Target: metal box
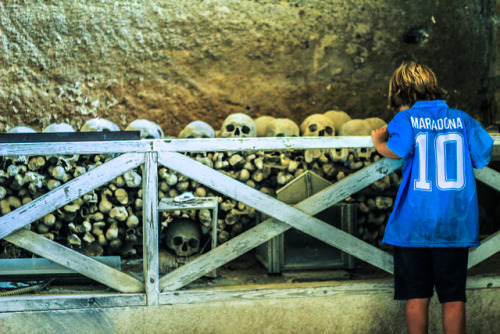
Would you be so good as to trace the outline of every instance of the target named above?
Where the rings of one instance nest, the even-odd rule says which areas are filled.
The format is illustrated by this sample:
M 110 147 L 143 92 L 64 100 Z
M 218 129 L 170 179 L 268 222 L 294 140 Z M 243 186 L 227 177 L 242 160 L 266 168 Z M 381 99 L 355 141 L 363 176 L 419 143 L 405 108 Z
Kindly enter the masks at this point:
M 279 273 L 290 270 L 337 269 L 343 268 L 352 269 L 356 265 L 354 257 L 298 230 L 293 228 L 257 247 L 256 257 L 267 269 L 269 273 Z M 277 199 L 288 204 L 296 204 L 331 185 L 331 183 L 311 171 L 307 171 L 287 185 L 277 191 Z M 348 203 L 339 203 L 313 216 L 352 235 L 356 228 L 356 205 Z M 268 217 L 260 217 L 261 222 Z

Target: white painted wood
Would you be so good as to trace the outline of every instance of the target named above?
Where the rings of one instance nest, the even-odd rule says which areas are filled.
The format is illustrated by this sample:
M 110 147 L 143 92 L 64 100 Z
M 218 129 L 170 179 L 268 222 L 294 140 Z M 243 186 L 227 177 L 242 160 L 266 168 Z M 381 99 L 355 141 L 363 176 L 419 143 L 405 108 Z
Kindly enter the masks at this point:
M 222 302 L 278 299 L 344 296 L 350 296 L 370 294 L 393 294 L 393 281 L 382 279 L 367 282 L 363 281 L 337 282 L 308 283 L 304 284 L 300 283 L 276 285 L 271 287 L 264 285 L 254 285 L 225 288 L 194 289 L 160 293 L 160 305 L 172 304 L 170 305 Z M 33 296 L 29 295 L 23 296 L 0 297 L 0 313 L 7 312 L 16 312 L 75 309 L 126 307 L 146 306 L 146 299 L 144 294 L 130 294 L 95 293 L 89 294 L 53 295 L 48 294 Z M 467 281 L 467 289 L 487 289 L 500 287 L 500 276 L 489 276 L 487 277 L 469 277 Z
M 107 294 L 93 293 L 91 294 L 85 294 L 49 295 L 51 294 L 33 296 L 31 295 L 26 295 L 6 297 L 0 297 L 0 313 L 7 312 L 45 311 L 50 310 L 61 310 L 76 309 L 99 308 L 124 307 L 146 306 L 146 298 L 144 294 Z
M 226 151 L 287 150 L 293 149 L 298 150 L 312 148 L 320 148 L 329 149 L 334 148 L 373 147 L 373 143 L 370 136 L 365 136 L 361 137 L 302 137 L 244 138 L 183 139 L 159 140 L 154 141 L 154 150 L 159 152 L 166 151 L 189 152 L 205 152 Z
M 80 197 L 131 169 L 136 167 L 142 163 L 144 159 L 143 154 L 128 153 L 120 156 L 66 183 L 44 195 L 26 204 L 6 215 L 0 218 L 0 239 L 40 218 L 62 206 Z
M 371 280 L 368 282 L 359 281 L 341 282 L 325 282 L 319 283 L 313 287 L 311 283 L 303 284 L 298 283 L 292 284 L 284 284 L 279 287 L 268 288 L 264 285 L 244 286 L 226 288 L 200 289 L 195 289 L 165 292 L 160 295 L 160 304 L 183 304 L 240 301 L 279 299 L 342 296 L 350 296 L 372 294 L 387 294 L 392 295 L 394 291 L 393 279 L 389 280 Z M 490 277 L 469 277 L 467 281 L 467 289 L 479 289 L 496 288 L 500 287 L 500 277 L 496 276 Z
M 58 243 L 49 240 L 40 235 L 25 229 L 21 229 L 16 232 L 4 238 L 8 242 L 60 264 L 110 287 L 120 292 L 135 293 L 144 291 L 144 284 L 139 280 L 70 249 Z
M 500 251 L 500 231 L 498 231 L 482 241 L 480 246 L 469 249 L 468 269 L 474 266 Z
M 158 215 L 158 162 L 157 164 L 158 153 L 154 152 L 152 153 L 146 153 L 143 171 L 143 253 L 144 279 L 148 306 L 156 306 L 159 302 L 159 238 Z
M 181 171 L 185 175 L 219 192 L 244 203 L 249 206 L 278 220 L 286 222 L 296 228 L 348 253 L 387 271 L 392 272 L 392 257 L 386 253 L 340 230 L 287 205 L 185 156 L 175 153 L 164 152 L 159 158 L 160 164 L 177 171 Z M 161 278 L 160 287 L 163 290 L 177 289 L 206 273 L 242 254 L 286 230 L 286 226 L 274 221 L 260 224 L 256 227 L 233 239 L 219 247 Z M 398 168 L 402 162 L 398 160 L 383 159 L 378 162 L 352 175 L 297 205 L 298 208 L 312 215 L 323 210 Z M 218 250 L 224 248 L 225 250 L 218 253 Z
M 500 173 L 488 167 L 485 167 L 481 169 L 474 169 L 474 173 L 476 178 L 485 184 L 493 188 L 498 191 L 500 191 Z
M 85 154 L 97 154 L 147 152 L 152 150 L 152 144 L 150 140 L 147 141 L 143 140 L 130 141 L 96 141 L 74 142 L 51 142 L 29 143 L 0 143 L 0 156 L 33 155 L 62 155 Z
M 32 155 L 85 154 L 126 153 L 156 151 L 195 152 L 234 151 L 279 150 L 298 150 L 314 148 L 322 148 L 326 149 L 341 148 L 374 147 L 370 136 L 357 137 L 337 137 L 291 137 L 285 138 L 281 137 L 269 138 L 224 138 L 202 139 L 167 139 L 124 141 L 67 142 L 35 143 L 0 143 L 0 156 Z M 495 146 L 500 146 L 500 135 L 492 135 Z

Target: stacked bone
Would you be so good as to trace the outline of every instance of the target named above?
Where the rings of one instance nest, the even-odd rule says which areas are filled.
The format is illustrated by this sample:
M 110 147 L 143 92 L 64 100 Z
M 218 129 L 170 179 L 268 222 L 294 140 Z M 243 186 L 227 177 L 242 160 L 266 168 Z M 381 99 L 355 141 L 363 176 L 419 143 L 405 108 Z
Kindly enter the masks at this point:
M 117 254 L 124 256 L 133 256 L 142 252 L 142 206 L 141 169 L 135 169 L 48 215 L 30 226 L 33 230 L 49 238 L 71 246 L 90 255 Z M 195 153 L 189 154 L 192 158 L 264 193 L 275 196 L 276 190 L 286 185 L 306 170 L 310 170 L 333 183 L 344 178 L 355 171 L 380 159 L 374 149 L 345 149 L 272 152 L 237 152 Z M 0 178 L 1 215 L 5 214 L 68 181 L 100 165 L 111 157 L 102 155 L 89 156 L 59 157 L 31 157 L 26 162 L 19 158 L 2 158 Z M 352 120 L 343 112 L 331 111 L 321 115 L 311 115 L 299 127 L 291 120 L 268 117 L 253 120 L 246 115 L 234 114 L 226 118 L 218 137 L 298 136 L 300 131 L 302 136 L 349 135 L 369 135 L 370 128 L 365 124 L 368 120 Z M 230 198 L 222 196 L 176 172 L 159 167 L 159 198 L 174 197 L 190 190 L 196 197 L 219 196 L 218 243 L 223 243 L 251 227 L 255 221 L 255 210 Z M 373 192 L 361 193 L 347 200 L 359 202 L 358 236 L 375 245 L 379 245 L 387 218 L 392 206 L 393 193 L 398 184 L 398 174 L 393 174 L 369 187 Z M 162 236 L 169 223 L 178 217 L 187 216 L 201 224 L 204 235 L 209 235 L 212 220 L 210 209 L 188 212 L 175 212 L 165 213 L 160 217 Z M 180 134 L 179 138 L 214 138 L 215 132 L 207 123 L 196 121 L 187 126 Z M 142 120 L 144 124 L 132 123 L 127 129 L 141 131 L 141 138 L 162 138 L 163 133 L 157 124 Z M 82 131 L 118 131 L 118 127 L 105 120 L 95 119 L 83 126 Z
M 60 242 L 94 256 L 104 254 L 120 254 L 126 256 L 136 254 L 135 245 L 140 242 L 141 230 L 138 226 L 140 221 L 135 212 L 141 211 L 141 176 L 134 171 L 129 171 L 111 182 L 88 193 L 31 224 L 31 230 L 43 235 L 49 239 Z M 110 158 L 102 155 L 86 156 L 81 155 L 69 158 L 34 156 L 24 162 L 18 159 L 6 158 L 1 158 L 0 183 L 1 214 L 4 215 L 72 179 L 81 175 L 102 164 Z

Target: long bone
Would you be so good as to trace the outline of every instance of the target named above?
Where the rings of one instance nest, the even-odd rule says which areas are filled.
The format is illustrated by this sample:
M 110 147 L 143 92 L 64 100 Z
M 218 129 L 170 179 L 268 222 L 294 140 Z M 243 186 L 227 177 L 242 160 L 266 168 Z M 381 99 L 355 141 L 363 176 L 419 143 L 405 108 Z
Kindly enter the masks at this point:
M 197 259 L 190 264 L 182 267 L 160 279 L 160 287 L 164 290 L 175 290 L 196 279 L 233 259 L 292 227 L 296 228 L 316 238 L 387 271 L 392 273 L 392 260 L 390 255 L 354 237 L 307 214 L 314 214 L 321 211 L 348 196 L 362 189 L 368 184 L 397 169 L 402 165 L 402 161 L 384 159 L 341 181 L 314 196 L 315 201 L 305 200 L 298 205 L 299 209 L 294 208 L 241 183 L 202 165 L 178 153 L 163 151 L 159 156 L 159 163 L 174 170 L 182 170 L 183 174 L 212 189 L 228 196 L 233 197 L 257 210 L 274 218 L 253 228 L 230 241 L 232 248 L 225 246 L 223 250 L 213 250 Z

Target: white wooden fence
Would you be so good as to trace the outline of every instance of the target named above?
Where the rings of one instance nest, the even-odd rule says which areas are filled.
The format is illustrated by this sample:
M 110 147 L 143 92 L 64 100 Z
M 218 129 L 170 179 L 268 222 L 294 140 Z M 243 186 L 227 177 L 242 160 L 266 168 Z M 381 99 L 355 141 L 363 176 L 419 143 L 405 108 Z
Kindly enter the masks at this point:
M 86 296 L 42 296 L 0 297 L 0 312 L 29 310 L 166 304 L 174 302 L 188 302 L 214 298 L 215 292 L 177 291 L 188 284 L 293 227 L 343 251 L 390 273 L 393 269 L 392 258 L 389 254 L 345 232 L 319 220 L 313 216 L 401 167 L 402 160 L 383 159 L 362 169 L 292 207 L 202 164 L 186 156 L 184 152 L 248 151 L 267 150 L 273 151 L 290 150 L 373 147 L 370 137 L 302 138 L 177 139 L 126 141 L 0 144 L 0 155 L 5 156 L 96 154 L 118 153 L 117 157 L 102 165 L 66 183 L 44 195 L 0 218 L 0 238 L 82 274 L 116 290 L 122 294 L 93 294 Z M 33 222 L 132 169 L 143 165 L 143 280 L 128 275 L 23 228 Z M 218 192 L 254 208 L 271 218 L 164 276 L 159 276 L 158 243 L 158 168 L 159 164 L 178 172 Z M 500 251 L 500 232 L 497 232 L 470 251 L 469 268 Z M 487 167 L 476 172 L 476 178 L 500 191 L 500 174 Z M 500 146 L 500 136 L 493 136 L 496 146 Z M 215 300 L 224 300 L 221 293 Z M 477 281 L 480 287 L 484 282 Z

